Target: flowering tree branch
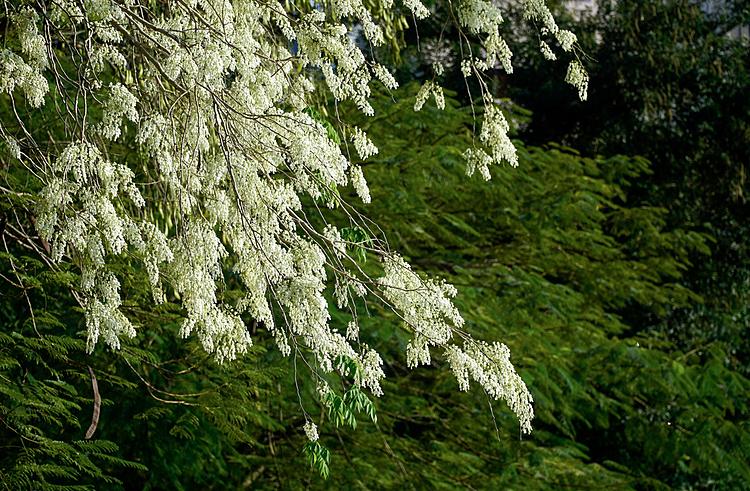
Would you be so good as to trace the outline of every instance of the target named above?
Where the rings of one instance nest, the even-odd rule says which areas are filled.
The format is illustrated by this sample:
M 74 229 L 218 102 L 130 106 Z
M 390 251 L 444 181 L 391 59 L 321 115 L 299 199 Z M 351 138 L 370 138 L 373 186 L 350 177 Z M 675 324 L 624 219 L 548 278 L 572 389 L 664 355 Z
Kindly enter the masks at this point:
M 374 47 L 384 43 L 383 31 L 362 0 L 332 0 L 315 7 L 270 1 L 231 0 L 65 0 L 5 2 L 5 17 L 9 32 L 0 54 L 0 91 L 9 95 L 15 122 L 0 126 L 0 133 L 14 159 L 44 186 L 35 203 L 36 228 L 53 262 L 74 261 L 82 273 L 77 296 L 86 314 L 89 351 L 102 341 L 116 350 L 122 337 L 135 337 L 137 329 L 121 310 L 121 284 L 109 264 L 116 257 L 129 257 L 144 265 L 155 302 L 178 298 L 187 313 L 179 335 L 196 337 L 219 362 L 238 358 L 253 344 L 242 316 L 265 326 L 284 355 L 303 350 L 316 360 L 308 366 L 320 389 L 321 402 L 331 401 L 323 373 L 348 373 L 347 364 L 354 364 L 354 384 L 380 396 L 383 373 L 380 355 L 360 341 L 357 304 L 380 300 L 398 314 L 413 337 L 406 350 L 408 366 L 430 363 L 433 348 L 443 352 L 463 391 L 473 379 L 493 398 L 505 400 L 517 415 L 523 432 L 531 432 L 532 398 L 511 363 L 507 346 L 476 341 L 463 328 L 463 319 L 451 301 L 457 290 L 447 283 L 418 275 L 389 245 L 378 229 L 341 198 L 338 189 L 351 185 L 365 204 L 371 199 L 362 168 L 343 155 L 338 137 L 310 107 L 311 95 L 325 90 L 337 101 L 352 101 L 366 116 L 375 113 L 369 101 L 373 78 L 391 90 L 399 86 L 387 68 L 368 58 L 353 40 L 351 26 L 361 26 L 365 41 Z M 485 72 L 497 65 L 512 73 L 511 52 L 499 33 L 502 16 L 495 4 L 481 0 L 465 0 L 446 4 L 461 36 L 463 74 L 477 78 L 486 108 L 477 144 L 465 152 L 469 174 L 478 171 L 489 180 L 490 166 L 504 161 L 517 166 L 516 151 L 508 136 L 508 124 L 488 88 Z M 575 35 L 559 28 L 540 0 L 521 0 L 527 17 L 542 25 L 542 34 L 556 39 L 565 52 L 574 48 Z M 362 129 L 348 126 L 345 133 L 362 161 L 378 152 Z M 344 335 L 331 327 L 326 289 L 331 287 L 338 308 L 350 311 L 351 319 Z M 419 111 L 431 96 L 442 107 L 444 96 L 436 80 L 427 80 L 417 96 L 414 109 Z M 227 270 L 240 281 L 243 297 L 234 303 L 221 299 Z M 587 76 L 575 60 L 567 75 L 585 100 Z M 343 230 L 328 223 L 320 206 L 340 210 L 351 225 Z M 380 259 L 382 276 L 372 278 L 359 264 L 366 254 Z M 403 7 L 419 20 L 431 14 L 419 0 L 404 0 Z M 32 126 L 41 115 L 25 108 L 54 112 L 49 131 Z M 310 420 L 304 429 L 312 441 L 317 440 L 317 429 Z M 540 47 L 549 59 L 555 56 L 545 41 Z M 386 9 L 394 7 L 391 0 L 380 0 Z

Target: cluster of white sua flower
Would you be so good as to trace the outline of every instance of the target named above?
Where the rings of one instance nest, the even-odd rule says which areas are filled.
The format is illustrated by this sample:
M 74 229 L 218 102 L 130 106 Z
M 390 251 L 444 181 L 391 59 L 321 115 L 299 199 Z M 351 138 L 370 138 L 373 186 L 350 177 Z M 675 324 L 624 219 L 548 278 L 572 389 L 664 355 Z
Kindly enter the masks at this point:
M 26 140 L 24 153 L 13 135 L 0 128 L 13 153 L 36 171 L 44 183 L 36 222 L 40 236 L 49 243 L 53 261 L 73 257 L 83 273 L 79 294 L 86 313 L 89 351 L 101 340 L 116 349 L 122 337 L 136 336 L 136 328 L 121 310 L 121 285 L 111 266 L 113 258 L 126 255 L 142 261 L 156 302 L 164 301 L 166 292 L 183 306 L 187 314 L 179 334 L 196 337 L 218 361 L 231 360 L 246 352 L 253 342 L 244 321 L 252 319 L 270 332 L 284 355 L 312 357 L 311 377 L 323 382 L 327 373 L 341 370 L 341 359 L 357 365 L 355 384 L 381 395 L 382 359 L 361 341 L 356 305 L 376 297 L 398 312 L 413 337 L 405 353 L 409 367 L 431 362 L 431 349 L 441 350 L 464 390 L 472 378 L 493 398 L 505 400 L 518 415 L 523 431 L 530 431 L 531 397 L 510 363 L 506 346 L 475 342 L 462 329 L 464 321 L 452 302 L 457 290 L 445 282 L 423 278 L 380 240 L 354 241 L 331 224 L 318 231 L 306 217 L 303 195 L 329 207 L 347 211 L 337 190 L 350 184 L 365 204 L 371 197 L 362 168 L 348 159 L 315 112 L 308 110 L 310 95 L 323 84 L 337 101 L 351 100 L 366 115 L 374 114 L 368 98 L 373 79 L 394 90 L 398 85 L 390 71 L 366 57 L 352 31 L 357 26 L 372 47 L 384 43 L 383 31 L 364 0 L 329 0 L 320 8 L 294 8 L 293 2 L 216 0 L 145 1 L 135 0 L 92 0 L 84 3 L 62 0 L 46 4 L 44 11 L 22 6 L 10 15 L 10 32 L 18 42 L 6 42 L 0 52 L 0 90 L 14 97 L 20 93 L 34 109 L 53 99 L 69 133 L 66 140 L 39 145 Z M 484 72 L 497 64 L 512 73 L 511 52 L 499 32 L 503 19 L 495 3 L 483 0 L 457 1 L 458 27 L 477 39 L 482 57 L 469 56 L 460 63 L 464 74 L 482 79 Z M 503 161 L 518 164 L 505 117 L 486 90 L 484 118 L 477 146 L 466 153 L 470 169 L 490 178 L 489 165 Z M 521 0 L 527 17 L 540 23 L 565 51 L 571 51 L 576 36 L 557 27 L 549 11 L 540 0 Z M 351 255 L 355 245 L 382 259 L 382 278 L 369 278 Z M 326 289 L 334 285 L 338 307 L 350 310 L 352 320 L 342 333 L 332 325 Z M 378 149 L 359 127 L 346 130 L 360 160 L 374 156 Z M 440 109 L 446 105 L 441 86 L 429 79 L 416 96 L 415 111 L 432 97 Z M 585 99 L 587 79 L 579 62 L 573 62 L 567 77 Z M 243 297 L 230 303 L 220 295 L 228 276 L 238 283 Z M 432 14 L 419 0 L 403 0 L 403 7 L 420 19 Z M 354 214 L 348 217 L 355 230 L 366 230 L 366 221 Z M 137 149 L 138 165 L 121 150 L 124 142 Z M 312 421 L 304 429 L 311 441 L 319 436 Z M 391 9 L 393 0 L 378 0 L 375 4 Z M 546 57 L 555 58 L 549 46 L 541 44 Z

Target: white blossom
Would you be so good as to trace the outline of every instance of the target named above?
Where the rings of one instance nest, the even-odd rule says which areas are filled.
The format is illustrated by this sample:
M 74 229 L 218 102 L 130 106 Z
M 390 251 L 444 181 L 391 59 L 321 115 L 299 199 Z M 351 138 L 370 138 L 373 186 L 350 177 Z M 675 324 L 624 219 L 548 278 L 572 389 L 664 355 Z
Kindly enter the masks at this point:
M 350 177 L 355 190 L 357 194 L 364 203 L 371 203 L 371 198 L 368 186 L 363 173 L 360 166 L 352 166 L 350 170 Z
M 445 110 L 445 100 L 443 91 L 442 87 L 436 84 L 433 84 L 432 91 L 435 101 L 437 108 L 441 110 Z
M 22 51 L 29 61 L 30 65 L 36 68 L 42 69 L 47 67 L 48 63 L 47 56 L 47 46 L 44 38 L 38 31 L 37 23 L 39 22 L 39 15 L 33 10 L 27 7 L 13 17 L 12 21 L 18 31 Z
M 328 398 L 332 391 L 330 387 L 326 381 L 320 380 L 317 385 L 318 398 L 321 402 L 325 404 L 327 402 Z
M 350 341 L 355 341 L 359 339 L 359 327 L 358 323 L 356 319 L 351 321 L 347 323 L 346 338 Z
M 49 84 L 41 72 L 40 68 L 32 65 L 24 61 L 20 56 L 6 49 L 0 49 L 0 91 L 11 95 L 16 88 L 20 88 L 31 106 L 37 108 L 43 104 L 45 96 L 49 89 Z
M 430 15 L 429 11 L 420 0 L 404 0 L 403 2 L 405 7 L 410 10 L 417 19 L 424 19 Z
M 572 60 L 569 65 L 565 81 L 577 89 L 581 101 L 585 101 L 587 97 L 589 78 L 582 65 L 576 60 Z
M 113 140 L 117 140 L 121 133 L 121 126 L 124 118 L 136 124 L 140 118 L 136 108 L 137 104 L 137 99 L 126 87 L 119 83 L 110 85 L 107 99 L 103 106 L 103 119 L 99 127 L 100 133 L 106 138 Z
M 556 56 L 550 47 L 546 42 L 542 41 L 540 43 L 540 50 L 545 58 L 546 59 L 552 61 L 556 60 L 557 58 Z
M 21 159 L 22 155 L 21 148 L 18 142 L 15 138 L 11 137 L 7 137 L 5 140 L 6 146 L 11 156 L 16 159 Z
M 380 384 L 380 380 L 385 377 L 382 367 L 383 362 L 379 354 L 374 350 L 365 347 L 365 352 L 361 359 L 361 365 L 358 370 L 355 382 L 358 386 L 368 389 L 374 396 L 381 396 L 383 392 Z
M 420 278 L 400 256 L 392 254 L 384 258 L 384 276 L 377 280 L 385 298 L 401 316 L 406 327 L 414 332 L 414 338 L 407 348 L 407 365 L 414 366 L 424 363 L 429 363 L 430 359 L 428 345 L 442 346 L 449 342 L 453 335 L 453 328 L 460 328 L 465 322 L 451 301 L 457 292 L 453 286 L 442 281 Z
M 485 106 L 485 114 L 480 133 L 480 141 L 488 145 L 492 152 L 492 156 L 495 162 L 507 161 L 515 168 L 518 164 L 518 160 L 515 147 L 508 136 L 509 125 L 501 110 L 495 105 L 488 102 Z
M 379 64 L 374 64 L 373 69 L 376 77 L 385 87 L 389 89 L 394 90 L 398 88 L 398 83 L 388 69 L 383 66 Z
M 306 436 L 310 442 L 315 442 L 319 439 L 318 430 L 316 424 L 309 420 L 304 423 L 303 429 Z
M 559 30 L 556 34 L 557 39 L 564 51 L 568 52 L 572 50 L 573 45 L 576 43 L 577 39 L 576 35 L 570 31 L 566 30 Z
M 461 24 L 476 34 L 484 33 L 489 34 L 497 31 L 498 27 L 503 21 L 502 15 L 498 7 L 491 2 L 483 0 L 463 0 L 459 3 L 458 14 Z
M 378 149 L 369 139 L 364 131 L 357 127 L 354 127 L 352 133 L 352 140 L 358 155 L 363 160 L 364 160 L 378 153 Z
M 467 78 L 471 76 L 473 72 L 473 68 L 472 63 L 470 59 L 463 59 L 461 62 L 461 71 L 464 77 Z
M 455 345 L 449 346 L 445 351 L 446 358 L 458 382 L 460 390 L 465 391 L 469 389 L 469 379 L 473 380 L 479 384 L 489 396 L 496 400 L 504 400 L 518 417 L 522 433 L 530 433 L 532 429 L 531 424 L 534 415 L 532 405 L 533 399 L 522 379 L 517 373 L 510 361 L 510 351 L 504 344 L 498 343 L 489 344 L 483 342 L 471 341 L 466 343 L 463 350 Z
M 428 80 L 423 83 L 415 98 L 414 111 L 417 112 L 421 110 L 428 99 L 432 92 L 432 81 Z

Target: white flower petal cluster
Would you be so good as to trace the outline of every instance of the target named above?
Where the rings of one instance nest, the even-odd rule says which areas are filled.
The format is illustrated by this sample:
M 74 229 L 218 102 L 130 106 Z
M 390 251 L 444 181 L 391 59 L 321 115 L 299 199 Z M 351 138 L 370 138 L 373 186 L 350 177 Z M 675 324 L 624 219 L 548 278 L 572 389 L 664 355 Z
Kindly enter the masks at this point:
M 552 61 L 556 60 L 557 58 L 555 54 L 547 43 L 541 40 L 540 45 L 540 50 L 545 59 Z
M 366 204 L 371 202 L 371 197 L 368 185 L 362 170 L 360 166 L 353 165 L 350 169 L 350 177 L 355 191 L 360 199 Z
M 135 331 L 129 320 L 120 311 L 119 281 L 107 268 L 107 256 L 122 254 L 130 244 L 145 249 L 145 240 L 158 244 L 156 233 L 143 237 L 136 222 L 116 201 L 126 197 L 137 209 L 146 203 L 133 182 L 133 173 L 127 166 L 111 162 L 104 157 L 96 146 L 87 142 L 75 142 L 68 145 L 52 164 L 49 184 L 43 191 L 38 213 L 37 226 L 41 237 L 49 242 L 53 259 L 59 261 L 67 253 L 76 253 L 82 264 L 82 288 L 88 328 L 88 347 L 91 351 L 100 337 L 110 346 L 118 348 L 120 336 L 134 337 Z M 163 249 L 155 252 L 157 262 L 169 256 Z
M 582 65 L 576 59 L 570 62 L 565 80 L 568 83 L 578 90 L 580 100 L 585 101 L 587 98 L 589 79 L 589 77 Z
M 500 108 L 492 101 L 486 99 L 484 117 L 478 140 L 483 143 L 490 153 L 479 147 L 467 149 L 464 155 L 467 162 L 467 175 L 472 176 L 477 170 L 486 181 L 492 177 L 489 169 L 491 165 L 504 161 L 514 167 L 518 166 L 517 152 L 508 134 L 510 127 Z
M 518 167 L 518 160 L 515 148 L 508 135 L 509 129 L 509 125 L 505 117 L 499 107 L 490 101 L 486 101 L 485 106 L 485 113 L 479 139 L 492 151 L 492 157 L 494 162 L 506 161 L 514 167 Z
M 435 83 L 431 80 L 427 80 L 421 87 L 416 96 L 414 107 L 414 110 L 418 112 L 422 109 L 424 105 L 431 95 L 433 96 L 437 107 L 442 111 L 445 107 L 445 101 L 442 87 Z
M 468 341 L 462 349 L 455 345 L 449 346 L 446 350 L 446 358 L 458 382 L 460 390 L 468 391 L 470 379 L 478 383 L 485 391 L 491 397 L 495 400 L 504 400 L 519 418 L 521 433 L 530 433 L 532 429 L 531 424 L 534 415 L 532 405 L 533 399 L 522 379 L 517 373 L 510 361 L 510 351 L 506 345 L 499 343 L 490 344 L 476 341 Z
M 485 106 L 485 116 L 479 140 L 484 144 L 485 148 L 477 146 L 468 149 L 463 153 L 467 163 L 467 174 L 472 175 L 477 169 L 485 179 L 491 179 L 490 166 L 505 161 L 517 167 L 516 149 L 508 136 L 508 124 L 503 115 L 494 105 L 493 97 L 482 77 L 485 72 L 500 65 L 507 74 L 513 73 L 511 50 L 500 34 L 500 26 L 503 22 L 502 14 L 496 3 L 486 0 L 461 0 L 458 4 L 458 19 L 462 27 L 480 38 L 483 57 L 479 58 L 470 55 L 461 61 L 461 71 L 464 77 L 477 75 Z M 572 51 L 577 40 L 576 36 L 571 32 L 558 27 L 551 12 L 543 0 L 521 0 L 522 11 L 525 18 L 541 25 L 541 35 L 554 37 L 564 52 Z M 588 83 L 588 76 L 580 63 L 574 60 L 570 65 L 566 80 L 578 89 L 580 99 L 585 101 Z M 418 94 L 414 108 L 419 111 L 433 90 L 432 81 L 427 81 Z M 556 56 L 547 42 L 540 40 L 540 50 L 546 60 L 556 60 Z M 435 92 L 436 102 L 439 95 Z
M 354 127 L 352 133 L 352 141 L 359 156 L 362 160 L 364 160 L 378 153 L 378 149 L 367 136 L 365 132 L 358 127 Z
M 48 63 L 47 54 L 47 45 L 45 40 L 38 30 L 39 15 L 33 10 L 27 7 L 22 10 L 12 18 L 14 26 L 18 31 L 18 35 L 21 46 L 21 51 L 26 56 L 28 61 L 31 66 L 42 69 L 47 67 Z
M 572 32 L 565 30 L 559 28 L 551 12 L 543 0 L 523 0 L 522 4 L 524 16 L 528 19 L 538 22 L 542 26 L 541 31 L 542 35 L 552 35 L 560 44 L 564 51 L 570 51 L 577 40 L 576 36 Z
M 500 24 L 504 21 L 499 8 L 491 2 L 483 0 L 461 0 L 458 9 L 458 15 L 460 23 L 474 34 L 484 35 L 483 47 L 486 53 L 485 65 L 491 67 L 499 62 L 508 75 L 514 71 L 511 62 L 512 54 L 506 42 L 499 33 Z
M 403 3 L 406 8 L 411 11 L 414 16 L 418 19 L 423 19 L 429 16 L 430 12 L 420 0 L 403 0 Z
M 414 332 L 414 336 L 407 348 L 407 363 L 411 368 L 430 362 L 429 346 L 445 346 L 452 338 L 454 328 L 462 328 L 464 320 L 451 301 L 458 291 L 450 284 L 432 279 L 422 279 L 398 254 L 392 254 L 384 258 L 384 275 L 377 281 L 384 297 L 400 315 L 406 327 Z
M 126 87 L 119 83 L 110 85 L 108 96 L 102 107 L 103 111 L 103 120 L 99 126 L 99 131 L 102 136 L 107 139 L 116 140 L 120 137 L 122 128 L 123 120 L 126 119 L 134 123 L 138 123 L 139 117 L 137 109 L 137 99 Z
M 303 427 L 303 431 L 310 442 L 316 442 L 319 438 L 318 430 L 316 424 L 309 420 L 305 422 Z
M 15 89 L 19 88 L 23 93 L 31 106 L 37 108 L 43 104 L 45 96 L 49 89 L 49 85 L 43 74 L 41 66 L 35 66 L 33 62 L 29 62 L 25 60 L 17 54 L 7 49 L 0 49 L 0 93 L 12 94 Z
M 394 77 L 387 68 L 380 64 L 376 63 L 372 67 L 375 75 L 378 80 L 387 88 L 393 90 L 397 89 L 400 86 Z
M 460 68 L 462 73 L 465 78 L 466 78 L 470 77 L 473 73 L 473 64 L 471 60 L 469 59 L 464 59 L 461 61 Z

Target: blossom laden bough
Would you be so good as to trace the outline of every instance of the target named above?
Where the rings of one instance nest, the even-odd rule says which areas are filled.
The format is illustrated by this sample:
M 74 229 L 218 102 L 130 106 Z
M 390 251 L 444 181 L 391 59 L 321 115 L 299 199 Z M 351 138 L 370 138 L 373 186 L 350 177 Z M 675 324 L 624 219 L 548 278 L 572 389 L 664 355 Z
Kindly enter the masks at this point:
M 366 56 L 352 33 L 358 27 L 371 47 L 384 44 L 384 32 L 362 0 L 331 0 L 321 9 L 264 1 L 199 0 L 179 1 L 99 0 L 82 4 L 61 0 L 45 6 L 9 5 L 9 40 L 0 51 L 0 89 L 14 105 L 26 103 L 33 108 L 53 104 L 67 133 L 65 139 L 47 141 L 19 115 L 16 127 L 0 127 L 0 134 L 12 152 L 45 185 L 38 202 L 36 225 L 41 238 L 49 243 L 51 261 L 73 260 L 82 273 L 77 294 L 86 315 L 89 352 L 101 341 L 117 349 L 122 337 L 134 337 L 138 330 L 121 310 L 121 285 L 111 264 L 120 257 L 142 261 L 155 301 L 178 300 L 186 312 L 180 336 L 196 336 L 205 350 L 221 362 L 235 359 L 249 349 L 253 342 L 243 319 L 250 318 L 266 327 L 285 356 L 313 358 L 309 373 L 319 387 L 333 371 L 344 377 L 342 359 L 354 365 L 353 387 L 381 396 L 382 358 L 362 341 L 357 304 L 381 300 L 396 312 L 413 336 L 405 355 L 410 368 L 431 362 L 431 349 L 444 353 L 463 390 L 471 377 L 493 398 L 505 400 L 520 419 L 522 432 L 531 431 L 531 397 L 510 363 L 505 345 L 480 343 L 463 330 L 464 320 L 451 301 L 458 292 L 451 284 L 419 275 L 342 200 L 339 189 L 350 185 L 365 204 L 372 200 L 361 165 L 350 162 L 335 131 L 309 107 L 316 91 L 326 91 L 337 101 L 350 101 L 366 115 L 375 113 L 369 100 L 374 79 L 392 91 L 399 85 L 387 68 Z M 493 3 L 481 0 L 460 0 L 454 7 L 462 42 L 472 36 L 486 55 L 461 60 L 461 72 L 478 79 L 485 107 L 477 145 L 465 151 L 470 173 L 477 170 L 489 180 L 491 165 L 504 161 L 517 166 L 516 150 L 508 136 L 509 126 L 484 80 L 495 64 L 512 74 L 512 53 L 498 32 L 504 17 Z M 524 13 L 570 52 L 576 36 L 558 28 L 542 1 L 523 0 Z M 352 226 L 340 229 L 329 223 L 317 228 L 307 217 L 310 202 L 342 212 Z M 357 156 L 363 161 L 377 154 L 377 148 L 361 128 L 346 126 Z M 446 103 L 437 80 L 426 80 L 413 106 L 418 112 L 431 97 L 439 109 Z M 326 290 L 332 287 L 338 308 L 348 310 L 352 319 L 342 334 L 332 324 Z M 580 63 L 572 62 L 567 78 L 584 97 L 588 79 Z M 239 282 L 243 297 L 232 302 L 222 299 L 228 269 Z M 382 277 L 370 277 L 359 264 L 368 257 L 381 259 Z M 430 16 L 430 10 L 418 0 L 402 2 L 417 20 Z M 318 442 L 317 426 L 309 420 L 304 429 L 312 444 Z M 555 58 L 548 44 L 540 44 L 546 58 Z M 435 77 L 442 75 L 443 64 L 436 64 Z M 122 149 L 137 150 L 137 158 Z

